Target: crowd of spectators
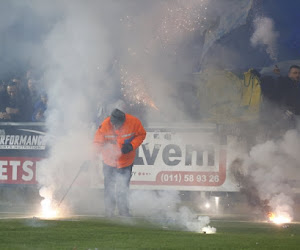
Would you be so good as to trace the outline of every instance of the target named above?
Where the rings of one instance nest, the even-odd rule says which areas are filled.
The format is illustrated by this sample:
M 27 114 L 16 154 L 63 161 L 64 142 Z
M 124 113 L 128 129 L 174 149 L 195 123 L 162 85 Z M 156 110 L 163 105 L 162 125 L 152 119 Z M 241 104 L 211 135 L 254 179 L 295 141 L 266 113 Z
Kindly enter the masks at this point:
M 43 87 L 43 83 L 37 75 L 33 74 L 29 69 L 22 77 L 13 75 L 9 77 L 0 78 L 0 122 L 44 122 L 48 99 Z M 297 65 L 291 65 L 287 76 L 281 76 L 279 68 L 275 67 L 274 72 L 279 77 L 268 76 L 260 76 L 259 74 L 262 95 L 266 101 L 261 105 L 261 109 L 271 123 L 280 121 L 288 119 L 288 123 L 296 117 L 300 115 L 300 67 Z M 138 113 L 142 120 L 145 110 L 140 107 L 133 109 L 136 106 L 128 105 L 120 98 L 116 101 L 109 100 L 109 104 L 101 102 L 97 108 L 95 123 L 100 123 L 104 118 L 110 114 L 112 107 L 121 109 L 133 114 Z M 279 112 L 275 112 L 273 107 L 279 107 Z M 271 112 L 275 118 L 269 120 Z M 271 105 L 271 109 L 267 108 Z
M 47 108 L 47 95 L 43 88 L 42 82 L 37 80 L 33 75 L 30 70 L 26 72 L 25 77 L 18 77 L 14 76 L 5 78 L 0 80 L 0 122 L 41 122 L 45 121 L 45 112 Z
M 0 75 L 0 122 L 44 122 L 47 109 L 48 98 L 47 94 L 44 90 L 43 82 L 39 76 L 30 70 L 29 70 L 21 76 L 17 76 L 13 74 L 8 77 L 4 77 Z M 138 113 L 142 120 L 145 122 L 145 110 L 141 105 L 137 107 L 125 102 L 122 98 L 121 92 L 117 97 L 115 96 L 104 101 L 99 102 L 96 107 L 94 120 L 95 124 L 99 124 L 108 116 L 114 108 L 118 108 L 124 111 L 134 114 Z

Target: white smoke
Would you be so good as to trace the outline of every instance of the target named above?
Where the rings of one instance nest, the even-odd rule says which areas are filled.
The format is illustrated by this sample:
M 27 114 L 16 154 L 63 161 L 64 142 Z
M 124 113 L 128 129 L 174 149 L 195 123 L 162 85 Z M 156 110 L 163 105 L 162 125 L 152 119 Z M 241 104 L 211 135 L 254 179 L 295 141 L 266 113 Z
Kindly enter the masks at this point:
M 275 27 L 274 22 L 271 18 L 265 17 L 258 17 L 253 21 L 254 27 L 254 31 L 250 39 L 252 46 L 256 47 L 259 46 L 263 46 L 263 48 L 265 48 L 267 53 L 273 61 L 277 61 L 278 52 L 277 45 L 277 40 L 279 36 L 279 32 L 275 30 Z
M 45 71 L 43 79 L 46 85 L 49 98 L 48 109 L 48 115 L 46 123 L 48 133 L 54 136 L 51 142 L 51 148 L 49 157 L 43 161 L 39 169 L 38 181 L 43 188 L 41 191 L 46 188 L 52 192 L 52 197 L 58 201 L 61 199 L 85 160 L 92 159 L 92 143 L 95 127 L 92 123 L 96 111 L 95 104 L 102 101 L 110 86 L 101 85 L 101 81 L 105 75 L 104 70 L 108 65 L 111 60 L 111 48 L 108 41 L 108 35 L 98 12 L 101 5 L 96 3 L 92 5 L 79 1 L 73 1 L 71 5 L 68 1 L 58 1 L 56 6 L 61 14 L 61 19 L 54 25 L 52 29 L 45 38 L 43 45 L 45 49 L 46 58 L 45 63 L 41 65 Z M 39 193 L 43 195 L 44 191 Z
M 300 151 L 300 145 L 298 141 L 300 138 L 299 133 L 295 130 L 288 130 L 281 139 L 275 140 L 270 140 L 258 145 L 254 146 L 251 150 L 248 158 L 243 165 L 245 173 L 248 173 L 258 193 L 259 199 L 267 202 L 266 205 L 270 206 L 272 212 L 293 218 L 294 192 L 292 187 L 291 180 L 297 179 L 297 169 L 300 163 L 299 154 L 295 153 Z M 243 187 L 247 190 L 247 185 Z
M 132 209 L 137 216 L 144 216 L 149 221 L 153 223 L 162 225 L 163 228 L 176 227 L 182 228 L 184 230 L 200 233 L 216 233 L 216 228 L 209 226 L 210 221 L 209 217 L 205 216 L 198 216 L 196 212 L 192 211 L 191 209 L 186 206 L 181 205 L 181 201 L 180 196 L 178 191 L 149 191 L 135 190 L 131 193 L 130 201 Z

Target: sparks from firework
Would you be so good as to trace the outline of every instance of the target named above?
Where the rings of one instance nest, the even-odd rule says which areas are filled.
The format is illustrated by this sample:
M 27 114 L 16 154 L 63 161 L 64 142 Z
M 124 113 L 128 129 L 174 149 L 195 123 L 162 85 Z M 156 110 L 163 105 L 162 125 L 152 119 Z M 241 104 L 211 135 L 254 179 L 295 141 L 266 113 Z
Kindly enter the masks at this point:
M 179 36 L 185 37 L 188 33 L 192 33 L 204 27 L 204 23 L 206 19 L 205 12 L 207 9 L 207 5 L 208 1 L 182 1 L 176 0 L 178 1 L 169 2 L 164 6 L 165 12 L 162 19 L 160 26 L 158 29 L 158 36 L 162 43 L 163 47 L 176 42 Z
M 178 51 L 177 47 L 180 43 L 184 37 L 185 37 L 189 34 L 192 34 L 196 31 L 200 30 L 204 31 L 206 20 L 206 12 L 208 8 L 208 0 L 178 0 L 174 1 L 162 2 L 160 8 L 162 12 L 161 16 L 160 16 L 157 27 L 155 28 L 156 32 L 153 35 L 151 40 L 150 38 L 148 44 L 145 44 L 143 53 L 150 54 L 152 49 L 155 48 L 157 43 L 164 49 L 168 49 L 171 54 L 177 55 Z M 134 30 L 137 22 L 133 16 L 127 15 L 122 18 L 120 18 L 120 22 L 126 27 L 129 32 Z M 128 53 L 133 56 L 137 55 L 137 51 L 133 48 L 128 48 Z
M 122 18 L 120 18 L 120 22 L 122 23 L 129 29 L 133 28 L 134 24 L 134 21 L 132 16 L 126 15 L 128 16 L 126 16 Z
M 122 85 L 121 89 L 125 98 L 129 101 L 131 105 L 136 104 L 141 104 L 147 106 L 149 106 L 157 110 L 158 110 L 157 106 L 154 103 L 147 92 L 145 82 L 142 77 L 136 74 L 135 75 L 128 73 L 128 71 L 123 67 L 122 66 L 120 70 L 121 76 L 121 85 Z

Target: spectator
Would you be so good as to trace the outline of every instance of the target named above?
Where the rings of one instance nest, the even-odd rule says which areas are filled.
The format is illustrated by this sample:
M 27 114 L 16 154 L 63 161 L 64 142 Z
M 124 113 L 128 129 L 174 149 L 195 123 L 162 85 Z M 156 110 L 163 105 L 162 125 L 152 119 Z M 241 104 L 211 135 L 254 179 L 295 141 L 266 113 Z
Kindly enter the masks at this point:
M 5 82 L 2 80 L 0 80 L 0 101 L 2 100 L 4 93 L 5 95 L 6 89 Z
M 32 121 L 37 122 L 44 122 L 45 120 L 45 112 L 47 109 L 47 105 L 48 99 L 47 94 L 43 92 L 43 93 L 40 94 L 40 100 L 37 101 L 34 106 L 34 110 L 32 116 Z
M 27 81 L 33 77 L 33 73 L 32 69 L 28 69 L 25 74 L 24 79 L 25 77 L 25 81 Z
M 5 120 L 3 119 L 8 119 L 8 114 L 7 116 L 6 111 L 2 110 L 2 107 L 4 103 L 6 100 L 7 96 L 6 89 L 6 85 L 4 81 L 2 79 L 0 82 L 0 108 L 1 106 L 0 115 L 0 121 Z
M 26 84 L 24 88 L 22 90 L 22 94 L 24 97 L 26 104 L 26 108 L 25 121 L 30 121 L 32 120 L 32 116 L 34 112 L 34 107 L 36 103 L 40 100 L 40 96 L 38 94 L 37 81 L 32 79 L 28 79 Z
M 277 92 L 279 104 L 284 110 L 286 115 L 289 116 L 300 115 L 300 67 L 297 65 L 292 65 L 289 69 L 288 76 L 284 77 L 279 77 L 278 80 L 278 88 Z
M 300 67 L 296 65 L 292 65 L 289 69 L 287 76 L 280 76 L 280 69 L 275 66 L 274 73 L 279 76 L 276 80 L 271 76 L 265 76 L 261 77 L 261 88 L 263 97 L 263 101 L 261 109 L 261 123 L 265 125 L 265 130 L 269 137 L 272 137 L 280 135 L 289 129 L 295 128 L 296 124 L 296 116 L 300 114 Z
M 19 91 L 18 86 L 16 82 L 10 81 L 7 86 L 6 88 L 6 92 L 3 99 L 0 104 L 0 117 L 1 121 L 14 122 L 19 122 L 24 121 L 24 110 L 25 104 L 24 100 L 20 94 Z
M 12 82 L 16 84 L 18 89 L 21 90 L 22 86 L 22 82 L 20 78 L 18 77 L 14 77 L 11 79 L 11 83 Z

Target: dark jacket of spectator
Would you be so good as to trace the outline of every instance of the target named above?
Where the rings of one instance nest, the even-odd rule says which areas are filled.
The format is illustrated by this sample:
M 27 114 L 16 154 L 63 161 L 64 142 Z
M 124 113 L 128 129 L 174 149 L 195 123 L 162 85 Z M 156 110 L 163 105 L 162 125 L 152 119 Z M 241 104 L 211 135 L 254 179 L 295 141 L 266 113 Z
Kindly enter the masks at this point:
M 37 122 L 44 122 L 45 120 L 45 112 L 47 109 L 47 103 L 48 99 L 46 93 L 45 95 L 44 93 L 40 95 L 40 100 L 36 102 L 34 106 L 34 110 L 32 116 L 32 121 Z
M 36 103 L 40 100 L 38 92 L 37 83 L 36 81 L 32 79 L 28 79 L 28 80 L 22 91 L 21 93 L 24 97 L 26 108 L 25 107 L 26 114 L 24 114 L 24 117 L 25 121 L 30 121 L 32 120 L 32 116 L 34 112 L 35 108 L 34 107 Z
M 6 88 L 6 92 L 3 96 L 3 98 L 0 102 L 0 119 L 1 121 L 10 122 L 22 122 L 24 121 L 25 107 L 26 107 L 25 102 L 22 96 L 23 95 L 20 95 L 18 87 L 14 82 L 10 82 L 7 86 Z
M 300 83 L 294 81 L 288 77 L 279 77 L 278 80 L 278 86 L 277 93 L 279 105 L 284 109 L 288 110 L 296 115 L 300 115 Z

